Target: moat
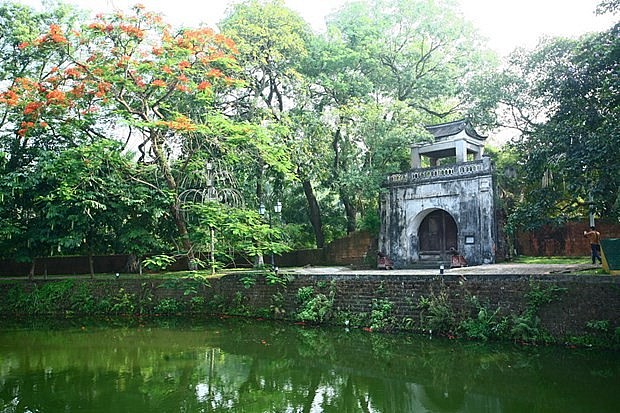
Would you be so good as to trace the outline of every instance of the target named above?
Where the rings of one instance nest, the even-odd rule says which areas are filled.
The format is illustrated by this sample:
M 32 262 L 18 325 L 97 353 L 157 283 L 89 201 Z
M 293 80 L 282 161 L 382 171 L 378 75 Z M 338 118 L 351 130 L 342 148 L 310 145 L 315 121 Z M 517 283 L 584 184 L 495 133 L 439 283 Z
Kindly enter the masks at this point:
M 372 333 L 359 329 L 314 327 L 296 324 L 234 318 L 148 319 L 127 318 L 98 320 L 77 318 L 67 321 L 3 321 L 0 325 L 0 412 L 104 412 L 116 411 L 199 412 L 495 412 L 615 412 L 620 404 L 620 353 L 558 346 L 541 347 L 506 344 L 486 344 L 422 336 Z

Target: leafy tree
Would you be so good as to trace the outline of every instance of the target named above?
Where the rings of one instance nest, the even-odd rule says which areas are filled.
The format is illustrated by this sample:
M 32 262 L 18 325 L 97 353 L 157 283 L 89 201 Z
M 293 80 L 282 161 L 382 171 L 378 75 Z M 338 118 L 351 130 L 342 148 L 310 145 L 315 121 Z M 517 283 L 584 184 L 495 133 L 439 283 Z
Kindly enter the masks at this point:
M 509 221 L 510 229 L 522 228 L 531 229 L 543 225 L 583 217 L 591 210 L 600 216 L 619 217 L 620 157 L 618 135 L 618 58 L 620 51 L 619 35 L 620 27 L 616 26 L 604 32 L 585 36 L 579 39 L 548 39 L 530 52 L 523 50 L 514 53 L 508 66 L 490 88 L 495 97 L 500 96 L 509 116 L 503 118 L 505 124 L 518 128 L 523 134 L 511 144 L 519 159 L 517 172 L 520 180 L 521 199 Z
M 32 190 L 35 195 L 34 204 L 43 221 L 41 227 L 48 231 L 44 239 L 57 245 L 58 251 L 85 253 L 89 256 L 91 276 L 95 273 L 91 262 L 93 254 L 124 252 L 140 254 L 160 246 L 156 236 L 158 222 L 163 216 L 169 196 L 161 191 L 153 191 L 152 187 L 130 178 L 137 175 L 136 166 L 127 155 L 122 155 L 119 149 L 120 144 L 116 141 L 100 140 L 91 145 L 84 145 L 74 149 L 69 149 L 40 164 L 33 172 L 37 184 Z
M 413 142 L 428 139 L 421 125 L 462 116 L 460 109 L 463 104 L 460 96 L 472 74 L 481 69 L 486 58 L 471 26 L 461 19 L 449 2 L 427 2 L 412 0 L 395 1 L 363 1 L 348 3 L 329 19 L 327 39 L 316 47 L 314 65 L 310 65 L 316 79 L 315 94 L 316 110 L 329 120 L 331 161 L 328 185 L 339 194 L 347 219 L 347 233 L 357 229 L 357 216 L 376 216 L 376 196 L 384 175 L 407 167 L 407 148 Z
M 258 1 L 252 0 L 235 5 L 220 25 L 224 33 L 234 39 L 239 48 L 239 59 L 246 85 L 237 102 L 238 116 L 269 124 L 279 138 L 278 143 L 285 147 L 293 165 L 294 176 L 283 176 L 281 171 L 265 169 L 261 158 L 254 166 L 255 192 L 257 203 L 262 202 L 265 197 L 282 195 L 284 180 L 296 179 L 301 183 L 307 203 L 308 216 L 314 232 L 317 247 L 324 246 L 324 238 L 321 211 L 312 181 L 317 167 L 310 160 L 320 161 L 320 155 L 307 153 L 315 142 L 313 126 L 317 124 L 310 120 L 302 109 L 305 102 L 304 89 L 308 84 L 301 73 L 308 54 L 308 44 L 312 36 L 308 24 L 296 13 L 285 7 L 281 0 L 269 1 Z M 265 190 L 269 180 L 273 181 L 272 186 L 281 194 L 268 194 Z
M 228 153 L 232 159 L 245 150 L 260 154 L 266 164 L 283 165 L 271 144 L 269 136 L 248 124 L 233 124 L 222 112 L 224 93 L 231 90 L 237 82 L 230 76 L 234 70 L 236 47 L 231 40 L 207 28 L 173 30 L 156 15 L 136 6 L 131 14 L 99 15 L 95 21 L 79 31 L 57 24 L 51 24 L 46 32 L 22 46 L 22 50 L 40 53 L 47 51 L 60 58 L 57 62 L 44 64 L 46 75 L 41 79 L 27 77 L 12 84 L 3 95 L 2 103 L 13 110 L 17 139 L 23 141 L 33 136 L 65 137 L 70 141 L 80 136 L 89 136 L 93 139 L 107 136 L 110 129 L 118 130 L 124 127 L 140 142 L 141 161 L 153 160 L 170 196 L 170 209 L 182 250 L 192 259 L 194 253 L 179 195 L 182 190 L 179 184 L 180 175 L 208 150 L 216 156 Z

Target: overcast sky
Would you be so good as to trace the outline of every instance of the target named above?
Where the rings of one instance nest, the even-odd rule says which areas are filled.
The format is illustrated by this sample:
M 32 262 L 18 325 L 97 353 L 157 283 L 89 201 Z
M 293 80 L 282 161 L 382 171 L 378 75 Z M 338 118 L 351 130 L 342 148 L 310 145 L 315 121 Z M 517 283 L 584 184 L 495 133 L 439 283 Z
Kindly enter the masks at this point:
M 459 3 L 466 18 L 474 23 L 480 33 L 486 37 L 491 48 L 504 56 L 518 46 L 534 47 L 542 35 L 575 37 L 587 32 L 607 29 L 620 18 L 609 15 L 603 16 L 594 16 L 594 10 L 599 0 L 454 0 Z M 149 10 L 160 12 L 166 16 L 168 21 L 173 24 L 196 25 L 203 22 L 213 27 L 222 17 L 231 0 L 67 0 L 93 12 L 106 12 L 115 8 L 125 9 L 130 5 L 138 3 L 144 4 Z M 347 0 L 285 0 L 287 6 L 297 11 L 317 30 L 322 30 L 325 16 L 334 11 Z M 19 0 L 30 5 L 40 5 L 41 0 Z

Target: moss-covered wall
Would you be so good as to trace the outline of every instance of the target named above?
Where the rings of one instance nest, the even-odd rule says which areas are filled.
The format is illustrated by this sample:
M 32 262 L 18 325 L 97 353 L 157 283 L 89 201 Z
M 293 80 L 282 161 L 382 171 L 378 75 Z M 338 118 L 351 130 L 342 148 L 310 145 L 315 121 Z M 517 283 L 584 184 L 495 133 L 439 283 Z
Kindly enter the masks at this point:
M 620 277 L 606 276 L 487 276 L 483 275 L 462 277 L 457 276 L 377 275 L 268 275 L 248 272 L 214 279 L 189 278 L 181 279 L 156 279 L 133 276 L 102 280 L 79 279 L 57 280 L 4 280 L 0 282 L 0 309 L 4 315 L 73 314 L 130 314 L 215 313 L 336 324 L 379 330 L 397 329 L 418 332 L 465 336 L 476 339 L 502 338 L 524 341 L 562 341 L 575 336 L 603 337 L 607 340 L 617 339 L 620 332 Z

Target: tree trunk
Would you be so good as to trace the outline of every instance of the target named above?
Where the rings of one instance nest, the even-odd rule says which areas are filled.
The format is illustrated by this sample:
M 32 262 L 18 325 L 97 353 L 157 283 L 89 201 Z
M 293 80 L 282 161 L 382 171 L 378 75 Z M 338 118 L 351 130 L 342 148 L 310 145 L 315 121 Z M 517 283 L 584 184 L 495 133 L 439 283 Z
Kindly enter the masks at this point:
M 322 222 L 320 213 L 320 209 L 317 201 L 310 181 L 308 180 L 302 180 L 303 189 L 308 203 L 310 216 L 310 220 L 315 234 L 316 244 L 317 248 L 324 248 L 324 236 L 322 230 Z
M 340 190 L 340 198 L 343 203 L 345 210 L 347 221 L 347 234 L 353 233 L 356 229 L 356 209 L 354 205 L 351 201 L 349 197 L 341 187 Z
M 332 171 L 334 184 L 338 189 L 339 195 L 344 207 L 347 220 L 347 234 L 354 232 L 356 228 L 356 209 L 352 201 L 346 191 L 346 189 L 340 181 L 340 169 L 346 170 L 345 158 L 341 157 L 341 139 L 342 137 L 340 127 L 335 131 L 332 143 L 332 148 L 334 152 L 333 170 Z
M 175 199 L 172 205 L 170 206 L 173 217 L 181 242 L 182 246 L 186 252 L 190 268 L 194 265 L 194 261 L 193 247 L 189 235 L 184 217 L 181 212 L 181 203 L 178 197 L 178 187 L 175 180 L 160 142 L 161 136 L 158 131 L 152 130 L 150 136 L 153 151 L 155 155 L 157 164 L 160 171 L 163 175 L 168 187 L 175 195 Z

